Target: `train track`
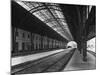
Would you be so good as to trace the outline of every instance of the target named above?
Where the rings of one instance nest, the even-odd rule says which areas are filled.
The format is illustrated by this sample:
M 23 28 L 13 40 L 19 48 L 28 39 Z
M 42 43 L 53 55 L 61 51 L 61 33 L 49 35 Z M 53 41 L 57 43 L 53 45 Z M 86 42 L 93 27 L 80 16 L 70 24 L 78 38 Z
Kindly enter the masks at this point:
M 37 73 L 49 72 L 60 71 L 61 71 L 68 62 L 70 59 L 75 50 L 71 50 L 71 51 L 67 53 L 66 51 L 63 51 L 52 55 L 44 58 L 35 62 L 30 62 L 32 63 L 28 65 L 22 69 L 12 73 L 12 75 L 20 74 L 24 74 Z

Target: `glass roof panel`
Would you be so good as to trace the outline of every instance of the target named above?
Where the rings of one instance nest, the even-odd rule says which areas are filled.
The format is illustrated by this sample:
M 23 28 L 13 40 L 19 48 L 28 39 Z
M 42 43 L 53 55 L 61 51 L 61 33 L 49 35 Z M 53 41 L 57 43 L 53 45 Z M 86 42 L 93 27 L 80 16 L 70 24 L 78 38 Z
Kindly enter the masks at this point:
M 36 2 L 30 2 L 30 6 L 31 5 L 35 7 L 41 6 L 40 5 L 40 4 Z
M 46 20 L 45 19 L 45 17 L 39 12 L 41 11 L 36 11 L 38 12 L 34 12 L 33 15 L 35 15 L 37 17 L 42 21 Z
M 52 12 L 56 19 L 57 18 L 58 18 L 57 14 L 56 14 L 55 10 L 51 9 L 49 10 Z
M 43 5 L 42 7 L 34 8 L 29 11 L 32 13 L 45 9 L 45 7 Z
M 59 6 L 59 4 L 53 3 L 47 3 L 45 4 L 50 5 Z
M 20 5 L 28 11 L 31 9 L 21 1 L 19 0 L 13 0 Z
M 57 6 L 51 5 L 47 7 L 50 9 L 57 10 L 61 11 L 61 9 Z
M 45 10 L 41 10 L 41 14 L 42 12 L 44 16 L 48 19 L 52 19 L 53 17 L 52 16 L 46 8 Z
M 62 14 L 62 12 L 55 10 L 56 13 L 59 18 L 64 18 Z
M 32 12 L 40 10 L 46 7 L 43 6 L 43 3 L 35 2 L 26 1 L 22 1 L 25 5 L 29 7 L 31 11 L 29 12 L 34 13 Z
M 23 1 L 23 3 L 29 7 L 31 9 L 35 8 L 34 7 L 34 6 L 29 3 L 31 2 Z
M 56 18 L 64 18 L 61 11 L 50 9 L 53 14 Z
M 47 24 L 51 27 L 56 26 L 54 25 L 58 26 L 57 22 L 56 21 L 52 21 L 52 22 L 45 23 Z

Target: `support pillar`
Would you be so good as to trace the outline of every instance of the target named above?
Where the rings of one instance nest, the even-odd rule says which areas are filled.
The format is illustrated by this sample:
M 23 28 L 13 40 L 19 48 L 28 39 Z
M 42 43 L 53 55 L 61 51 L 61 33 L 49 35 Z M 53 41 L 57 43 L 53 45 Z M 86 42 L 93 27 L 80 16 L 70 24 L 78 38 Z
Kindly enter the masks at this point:
M 87 60 L 87 39 L 86 41 L 87 37 L 86 33 L 87 34 L 86 28 L 87 28 L 86 24 L 87 16 L 87 7 L 83 7 L 83 21 L 82 22 L 83 26 L 81 27 L 83 27 L 82 34 L 82 43 L 81 41 L 82 45 L 82 47 L 83 53 L 82 51 L 83 55 L 83 61 L 86 62 Z
M 85 61 L 86 63 L 87 59 L 87 43 L 84 39 L 83 42 L 83 61 Z

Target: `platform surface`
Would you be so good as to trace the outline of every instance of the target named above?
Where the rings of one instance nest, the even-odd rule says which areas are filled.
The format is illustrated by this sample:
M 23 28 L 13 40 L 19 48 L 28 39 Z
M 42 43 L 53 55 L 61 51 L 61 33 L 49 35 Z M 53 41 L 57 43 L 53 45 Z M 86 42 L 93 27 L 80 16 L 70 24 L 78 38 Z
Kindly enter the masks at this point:
M 84 62 L 82 59 L 82 55 L 78 52 L 80 51 L 76 50 L 68 64 L 66 65 L 63 71 L 67 71 L 76 70 L 87 70 L 96 69 L 96 57 L 90 53 L 88 51 L 87 54 L 87 62 Z
M 58 50 L 57 50 L 45 52 L 33 54 L 24 56 L 15 57 L 11 59 L 11 62 L 12 60 L 11 65 L 14 66 L 18 64 L 23 63 L 29 61 L 34 60 L 48 56 L 56 53 L 61 52 L 67 49 L 60 49 Z M 67 51 L 71 51 L 69 50 L 71 49 L 67 50 Z

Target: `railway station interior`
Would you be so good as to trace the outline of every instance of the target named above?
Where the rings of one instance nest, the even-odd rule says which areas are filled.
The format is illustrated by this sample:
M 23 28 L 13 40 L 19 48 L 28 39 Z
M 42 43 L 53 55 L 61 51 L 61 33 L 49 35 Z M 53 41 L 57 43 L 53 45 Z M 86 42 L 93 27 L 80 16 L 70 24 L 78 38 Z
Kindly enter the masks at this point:
M 11 61 L 11 73 L 12 75 L 21 74 L 32 74 L 36 73 L 53 72 L 58 72 L 78 70 L 92 70 L 96 69 L 96 52 L 95 48 L 96 34 L 96 6 L 88 5 L 78 5 L 68 4 L 48 3 L 39 2 L 27 1 L 15 0 L 11 0 L 11 28 L 12 38 Z

